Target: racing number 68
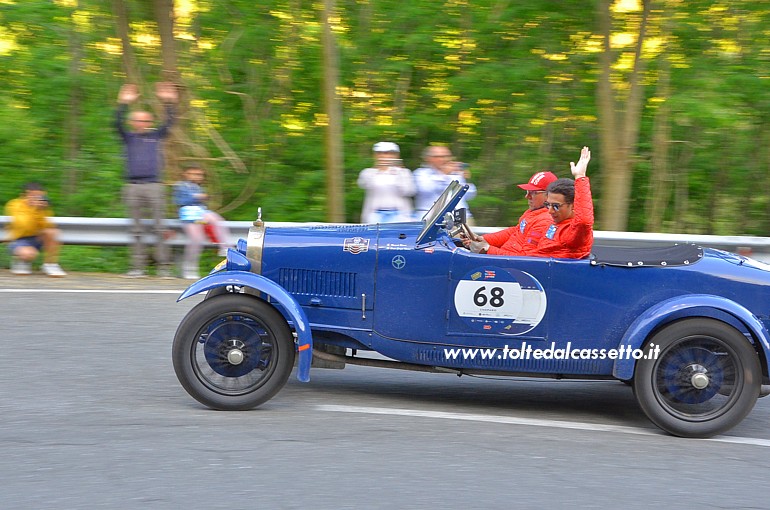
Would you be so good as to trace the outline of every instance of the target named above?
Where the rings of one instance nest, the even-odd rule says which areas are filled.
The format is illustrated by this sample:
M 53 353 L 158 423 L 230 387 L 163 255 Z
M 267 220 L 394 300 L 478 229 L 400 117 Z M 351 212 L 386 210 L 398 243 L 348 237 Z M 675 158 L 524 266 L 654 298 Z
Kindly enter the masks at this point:
M 480 286 L 474 294 L 473 299 L 476 306 L 480 307 L 485 306 L 488 302 L 491 307 L 498 308 L 504 306 L 504 290 L 500 287 L 494 287 L 490 289 L 491 298 L 488 298 L 484 292 L 487 288 L 484 286 Z

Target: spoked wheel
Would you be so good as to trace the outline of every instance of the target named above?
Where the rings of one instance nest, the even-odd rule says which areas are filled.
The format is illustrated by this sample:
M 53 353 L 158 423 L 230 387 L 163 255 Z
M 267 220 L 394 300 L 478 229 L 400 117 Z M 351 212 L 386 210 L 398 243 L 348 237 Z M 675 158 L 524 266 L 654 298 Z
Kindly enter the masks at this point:
M 634 380 L 634 389 L 638 402 L 651 421 L 667 432 L 684 437 L 709 437 L 730 429 L 742 420 L 752 409 L 759 395 L 761 374 L 758 356 L 749 342 L 739 331 L 724 323 L 710 319 L 685 319 L 666 327 L 654 336 L 644 350 L 649 353 L 656 345 L 660 347 L 658 359 L 641 359 L 637 365 Z
M 295 351 L 293 338 L 284 318 L 270 305 L 249 295 L 227 293 L 206 299 L 191 310 L 181 323 L 175 335 L 172 352 L 175 372 L 181 384 L 192 397 L 209 407 L 220 410 L 245 410 L 258 406 L 273 397 L 285 384 L 293 367 Z

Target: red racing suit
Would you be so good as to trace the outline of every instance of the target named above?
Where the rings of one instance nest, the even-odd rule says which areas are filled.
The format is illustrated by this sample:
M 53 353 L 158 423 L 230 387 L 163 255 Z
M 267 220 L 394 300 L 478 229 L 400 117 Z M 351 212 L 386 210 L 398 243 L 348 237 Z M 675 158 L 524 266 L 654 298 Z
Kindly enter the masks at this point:
M 484 240 L 490 245 L 487 253 L 493 255 L 518 256 L 532 256 L 542 238 L 552 221 L 547 208 L 543 207 L 535 210 L 527 210 L 522 215 L 517 225 L 500 231 L 483 235 Z
M 575 194 L 573 206 L 573 217 L 549 226 L 533 254 L 535 256 L 559 258 L 583 258 L 589 256 L 593 242 L 593 226 L 594 218 L 591 191 L 588 177 L 581 177 L 575 180 Z

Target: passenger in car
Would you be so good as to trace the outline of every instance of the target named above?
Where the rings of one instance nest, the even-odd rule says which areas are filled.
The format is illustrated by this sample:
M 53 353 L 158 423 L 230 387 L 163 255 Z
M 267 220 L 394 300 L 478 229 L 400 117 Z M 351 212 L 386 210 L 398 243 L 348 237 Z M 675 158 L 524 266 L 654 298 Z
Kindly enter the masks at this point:
M 473 234 L 473 238 L 463 242 L 469 250 L 475 253 L 488 253 L 494 255 L 551 257 L 560 258 L 583 258 L 589 255 L 593 241 L 593 207 L 589 181 L 586 175 L 590 154 L 588 147 L 583 147 L 578 163 L 571 162 L 571 171 L 575 179 L 558 179 L 549 172 L 546 191 L 535 198 L 531 197 L 531 186 L 527 188 L 527 196 L 530 208 L 522 216 L 518 225 L 502 231 L 481 236 Z M 542 172 L 532 176 L 528 184 L 532 185 Z M 541 204 L 541 208 L 532 209 L 537 204 Z
M 479 236 L 467 243 L 467 247 L 473 252 L 512 256 L 521 255 L 531 255 L 535 250 L 540 240 L 552 222 L 548 209 L 544 207 L 548 185 L 557 180 L 557 176 L 551 172 L 541 171 L 532 175 L 527 183 L 518 185 L 518 187 L 526 191 L 526 197 L 528 204 L 528 208 L 521 216 L 517 225 L 508 228 L 500 231 Z
M 549 211 L 552 221 L 533 254 L 535 256 L 562 258 L 586 258 L 590 253 L 593 242 L 593 225 L 594 219 L 592 198 L 589 179 L 586 175 L 587 167 L 590 157 L 590 151 L 587 147 L 583 147 L 578 164 L 570 163 L 572 175 L 576 180 L 566 179 L 559 179 L 550 184 L 547 189 L 547 197 L 544 205 Z

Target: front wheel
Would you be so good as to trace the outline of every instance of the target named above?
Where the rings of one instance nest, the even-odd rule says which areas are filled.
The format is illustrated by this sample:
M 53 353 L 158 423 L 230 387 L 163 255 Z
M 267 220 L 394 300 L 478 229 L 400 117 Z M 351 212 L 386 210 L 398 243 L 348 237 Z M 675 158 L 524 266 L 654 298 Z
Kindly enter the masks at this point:
M 270 305 L 250 295 L 229 293 L 213 296 L 196 305 L 179 324 L 173 343 L 172 356 L 175 372 L 181 384 L 190 395 L 203 404 L 217 410 L 244 410 L 253 408 L 272 398 L 285 384 L 293 367 L 295 352 L 293 337 L 283 316 Z
M 637 365 L 634 380 L 635 395 L 641 407 L 652 422 L 669 433 L 684 437 L 710 437 L 728 430 L 740 422 L 752 409 L 759 395 L 761 374 L 758 356 L 744 335 L 729 325 L 712 319 L 695 318 L 678 321 L 666 327 L 652 337 L 645 348 L 647 353 L 659 346 L 658 359 L 641 359 Z

